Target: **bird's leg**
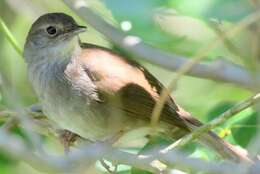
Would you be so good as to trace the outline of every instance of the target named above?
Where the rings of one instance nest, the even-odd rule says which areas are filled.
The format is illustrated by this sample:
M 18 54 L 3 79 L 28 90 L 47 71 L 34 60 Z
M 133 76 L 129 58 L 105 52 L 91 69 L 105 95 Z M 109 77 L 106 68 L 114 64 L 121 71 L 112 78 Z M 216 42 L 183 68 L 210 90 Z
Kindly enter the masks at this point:
M 70 146 L 74 145 L 73 144 L 79 137 L 78 135 L 67 130 L 60 130 L 58 134 L 59 134 L 59 138 L 61 143 L 64 147 L 64 150 L 65 154 L 68 154 L 70 150 Z
M 113 145 L 115 143 L 124 135 L 125 131 L 122 130 L 117 133 L 111 136 L 107 137 L 101 141 L 104 143 L 108 143 L 106 144 Z M 113 163 L 111 164 L 115 166 L 113 171 L 110 166 L 110 165 L 107 164 L 105 160 L 106 159 L 102 159 L 100 160 L 99 160 L 102 166 L 106 169 L 108 173 L 113 174 L 117 173 L 117 170 L 118 164 L 116 164 L 114 165 Z

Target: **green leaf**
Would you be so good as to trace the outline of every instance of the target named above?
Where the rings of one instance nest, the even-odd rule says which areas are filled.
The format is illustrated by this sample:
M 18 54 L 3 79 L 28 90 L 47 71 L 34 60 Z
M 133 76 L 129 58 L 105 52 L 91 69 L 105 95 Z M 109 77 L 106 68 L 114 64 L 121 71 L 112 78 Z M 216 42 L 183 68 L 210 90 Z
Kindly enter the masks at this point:
M 243 147 L 247 147 L 248 144 L 252 138 L 256 135 L 257 129 L 257 114 L 253 109 L 249 108 L 237 114 L 233 117 L 225 122 L 224 124 L 219 127 L 221 128 L 218 132 L 218 134 L 222 137 L 223 137 L 230 142 L 235 143 Z M 210 111 L 207 115 L 208 121 L 209 121 L 220 115 L 227 110 L 231 108 L 231 107 L 235 105 L 231 102 L 224 102 L 219 104 Z M 217 130 L 219 129 L 218 127 Z
M 207 121 L 210 121 L 214 119 L 224 112 L 228 110 L 229 109 L 234 106 L 234 103 L 232 102 L 223 102 L 217 105 L 209 111 L 209 114 L 208 112 L 206 119 L 207 117 Z
M 231 128 L 232 134 L 236 142 L 241 146 L 245 148 L 247 147 L 250 142 L 255 136 L 259 128 L 258 129 L 257 120 L 258 114 L 255 112 L 252 113 L 246 116 L 246 118 L 238 122 L 234 125 Z
M 135 168 L 132 168 L 131 170 L 131 174 L 152 174 L 152 172 L 150 172 L 143 170 Z
M 0 169 L 2 165 L 3 166 L 12 165 L 16 163 L 17 161 L 11 158 L 6 154 L 2 152 L 0 152 Z

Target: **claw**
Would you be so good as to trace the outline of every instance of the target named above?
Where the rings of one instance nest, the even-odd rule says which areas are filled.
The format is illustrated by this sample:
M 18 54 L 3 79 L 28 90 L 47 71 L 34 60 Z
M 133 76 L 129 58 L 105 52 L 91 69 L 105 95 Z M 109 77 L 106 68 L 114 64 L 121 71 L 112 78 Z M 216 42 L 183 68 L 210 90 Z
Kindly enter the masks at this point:
M 64 147 L 64 150 L 65 154 L 68 154 L 70 150 L 70 148 L 79 137 L 78 135 L 67 130 L 62 130 L 60 131 L 59 132 L 59 138 L 61 143 Z

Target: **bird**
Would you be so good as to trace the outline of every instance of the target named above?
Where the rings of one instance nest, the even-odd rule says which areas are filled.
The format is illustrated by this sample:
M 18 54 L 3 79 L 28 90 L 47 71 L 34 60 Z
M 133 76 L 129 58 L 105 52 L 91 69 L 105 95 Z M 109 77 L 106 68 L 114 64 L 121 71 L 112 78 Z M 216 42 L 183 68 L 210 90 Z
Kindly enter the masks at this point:
M 79 38 L 79 34 L 86 31 L 86 27 L 77 24 L 75 20 L 70 16 L 64 13 L 48 13 L 39 17 L 32 25 L 28 33 L 24 47 L 24 56 L 27 66 L 29 80 L 42 106 L 43 112 L 51 121 L 61 129 L 89 140 L 94 141 L 104 140 L 108 137 L 112 137 L 142 127 L 149 127 L 153 108 L 158 101 L 161 93 L 165 88 L 162 83 L 143 66 L 136 62 L 108 48 L 88 43 L 83 43 Z M 169 96 L 163 107 L 158 125 L 161 130 L 157 132 L 161 136 L 169 137 L 173 139 L 178 139 L 188 134 L 203 124 L 177 104 L 171 96 Z M 236 162 L 252 161 L 247 154 L 239 150 L 234 146 L 219 137 L 211 131 L 200 137 L 199 141 L 209 146 L 224 158 Z

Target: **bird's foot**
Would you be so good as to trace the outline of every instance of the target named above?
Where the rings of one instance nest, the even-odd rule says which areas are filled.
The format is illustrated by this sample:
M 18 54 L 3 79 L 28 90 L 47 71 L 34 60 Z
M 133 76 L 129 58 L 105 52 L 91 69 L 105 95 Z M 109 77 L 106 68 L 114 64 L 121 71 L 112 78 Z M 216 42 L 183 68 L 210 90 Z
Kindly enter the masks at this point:
M 78 135 L 67 130 L 60 130 L 59 133 L 59 138 L 61 143 L 64 147 L 64 150 L 65 154 L 68 154 L 70 150 L 70 148 L 75 142 L 79 137 Z

